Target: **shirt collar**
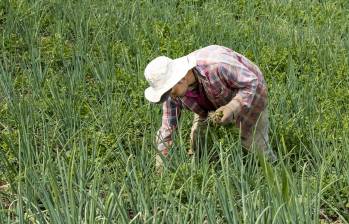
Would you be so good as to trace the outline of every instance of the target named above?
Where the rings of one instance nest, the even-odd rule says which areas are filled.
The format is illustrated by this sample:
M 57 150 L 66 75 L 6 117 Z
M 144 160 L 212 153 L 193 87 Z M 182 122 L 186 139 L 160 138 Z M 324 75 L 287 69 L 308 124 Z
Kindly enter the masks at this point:
M 198 81 L 202 80 L 203 79 L 207 81 L 207 77 L 202 73 L 202 71 L 198 65 L 196 66 L 192 69 L 194 74 L 199 79 Z

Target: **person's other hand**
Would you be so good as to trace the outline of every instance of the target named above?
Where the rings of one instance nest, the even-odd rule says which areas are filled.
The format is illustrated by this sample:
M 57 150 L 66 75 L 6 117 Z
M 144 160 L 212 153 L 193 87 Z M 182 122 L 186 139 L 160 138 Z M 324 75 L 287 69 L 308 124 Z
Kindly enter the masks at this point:
M 222 117 L 218 123 L 222 125 L 226 125 L 231 123 L 236 119 L 237 115 L 241 110 L 241 105 L 239 101 L 235 99 L 233 99 L 227 104 L 217 109 L 215 113 L 220 114 L 222 114 Z
M 155 168 L 157 173 L 160 174 L 161 174 L 163 170 L 164 164 L 163 158 L 167 158 L 168 154 L 168 152 L 167 148 L 166 148 L 161 151 L 157 153 L 155 160 Z

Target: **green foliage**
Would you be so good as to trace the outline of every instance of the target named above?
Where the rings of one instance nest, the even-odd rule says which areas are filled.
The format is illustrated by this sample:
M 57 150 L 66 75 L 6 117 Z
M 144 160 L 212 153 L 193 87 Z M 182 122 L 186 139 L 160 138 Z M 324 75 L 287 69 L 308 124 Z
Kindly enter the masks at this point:
M 63 0 L 46 1 L 0 0 L 0 145 L 0 220 L 9 223 L 126 223 L 130 222 L 147 223 L 300 223 L 349 221 L 349 168 L 348 164 L 349 132 L 349 36 L 349 5 L 347 0 L 325 1 L 249 1 L 245 0 L 231 1 L 196 0 L 152 1 L 142 0 L 132 1 L 110 0 L 101 2 L 90 0 L 67 1 Z M 147 85 L 143 77 L 143 70 L 149 61 L 160 54 L 174 58 L 211 44 L 221 44 L 245 55 L 260 66 L 267 81 L 269 90 L 270 134 L 272 146 L 279 156 L 279 161 L 272 166 L 253 153 L 244 154 L 241 150 L 237 129 L 231 128 L 211 127 L 206 140 L 207 154 L 200 159 L 187 158 L 186 152 L 192 115 L 184 113 L 164 174 L 158 176 L 154 171 L 154 158 L 156 151 L 154 136 L 161 123 L 161 106 L 148 104 L 142 94 Z

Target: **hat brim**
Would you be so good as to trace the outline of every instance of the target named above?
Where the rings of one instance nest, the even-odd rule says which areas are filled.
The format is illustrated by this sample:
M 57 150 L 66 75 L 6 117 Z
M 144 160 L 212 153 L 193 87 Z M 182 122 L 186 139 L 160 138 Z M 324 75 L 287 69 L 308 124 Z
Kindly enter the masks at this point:
M 162 86 L 161 87 L 156 89 L 152 87 L 148 87 L 144 92 L 145 98 L 149 101 L 153 103 L 157 103 L 161 100 L 162 95 L 168 91 L 174 86 L 187 74 L 189 70 L 196 66 L 196 61 L 194 57 L 190 55 L 188 55 L 183 57 L 175 59 L 170 62 L 169 67 L 167 74 L 168 77 L 170 77 L 166 83 Z

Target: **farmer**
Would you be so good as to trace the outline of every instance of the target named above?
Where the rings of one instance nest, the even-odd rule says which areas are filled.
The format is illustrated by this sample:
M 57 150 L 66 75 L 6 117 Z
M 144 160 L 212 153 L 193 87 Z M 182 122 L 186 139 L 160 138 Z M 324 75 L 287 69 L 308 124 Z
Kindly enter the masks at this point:
M 264 153 L 270 161 L 275 161 L 276 157 L 273 152 L 268 146 L 268 128 L 269 124 L 267 106 L 267 87 L 261 71 L 257 66 L 244 56 L 228 48 L 216 45 L 212 45 L 195 51 L 183 57 L 173 59 L 163 56 L 157 57 L 148 64 L 145 69 L 145 77 L 151 86 L 144 91 L 146 99 L 154 103 L 162 103 L 163 112 L 161 128 L 157 131 L 156 140 L 159 153 L 166 157 L 172 142 L 173 133 L 177 127 L 182 108 L 186 108 L 195 113 L 190 138 L 191 150 L 195 152 L 198 146 L 197 142 L 205 133 L 208 117 L 211 111 L 215 116 L 214 121 L 220 125 L 227 125 L 232 123 L 240 129 L 242 146 L 247 149 L 254 147 Z M 163 164 L 162 157 L 157 154 L 156 163 L 157 168 L 161 168 Z

